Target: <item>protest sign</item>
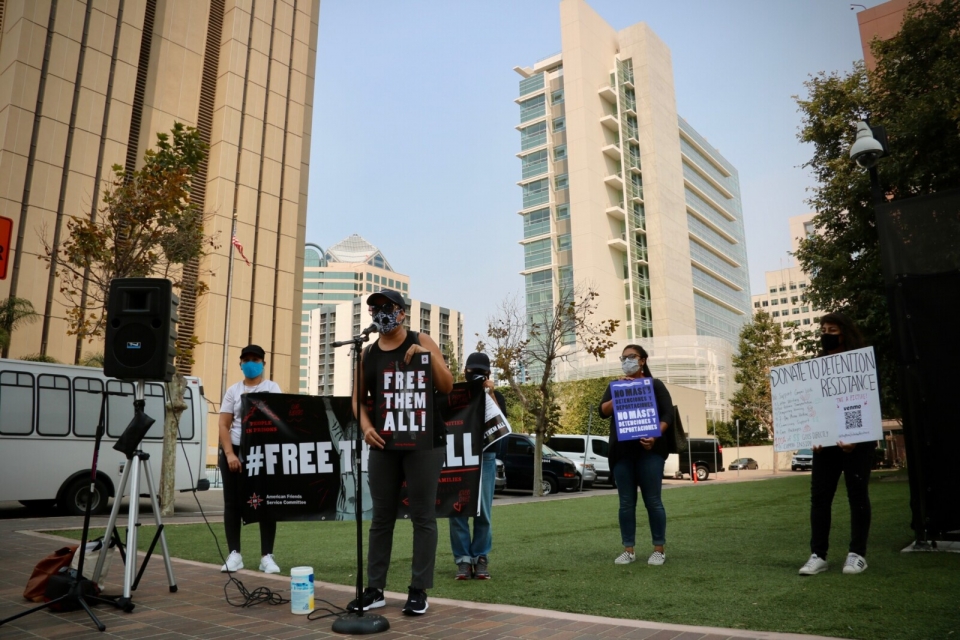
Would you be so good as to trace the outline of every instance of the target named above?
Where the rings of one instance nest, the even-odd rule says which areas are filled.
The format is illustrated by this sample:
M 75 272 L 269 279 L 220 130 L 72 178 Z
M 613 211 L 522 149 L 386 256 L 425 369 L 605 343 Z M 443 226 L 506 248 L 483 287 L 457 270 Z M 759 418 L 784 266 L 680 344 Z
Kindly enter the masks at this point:
M 882 432 L 876 361 L 873 347 L 868 347 L 772 368 L 770 376 L 774 430 L 774 447 L 777 452 L 820 446 L 834 446 L 838 441 L 848 444 L 882 439 Z
M 385 442 L 384 450 L 409 450 L 428 449 L 433 447 L 433 398 L 434 392 L 430 353 L 419 353 L 414 355 L 409 364 L 403 362 L 404 353 L 399 353 L 398 359 L 389 361 L 383 371 L 377 375 L 377 388 L 374 397 L 378 399 L 379 404 L 373 407 L 372 416 L 377 432 Z
M 657 409 L 652 378 L 646 377 L 612 381 L 610 385 L 618 441 L 623 441 L 660 436 L 660 421 Z

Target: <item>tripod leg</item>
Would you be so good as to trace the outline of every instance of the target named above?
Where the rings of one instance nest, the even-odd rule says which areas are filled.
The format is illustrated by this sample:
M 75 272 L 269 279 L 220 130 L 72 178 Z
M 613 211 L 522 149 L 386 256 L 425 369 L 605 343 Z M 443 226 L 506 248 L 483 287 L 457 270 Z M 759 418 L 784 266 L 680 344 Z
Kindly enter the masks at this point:
M 92 579 L 94 583 L 99 583 L 106 555 L 108 551 L 111 539 L 116 529 L 116 524 L 121 506 L 122 499 L 128 482 L 131 465 L 129 459 L 124 466 L 124 470 L 118 487 L 115 493 L 115 497 L 114 501 L 103 538 L 103 547 L 96 564 Z
M 145 477 L 160 540 L 163 557 L 168 580 L 169 589 L 171 593 L 177 592 L 177 585 L 174 577 L 172 565 L 161 518 L 160 509 L 154 484 L 152 470 L 148 461 L 144 466 Z
M 0 620 L 0 626 L 20 618 L 45 609 L 67 597 L 67 594 L 49 602 L 46 602 L 37 606 L 2 620 Z
M 130 602 L 132 589 L 137 569 L 137 537 L 139 521 L 138 517 L 139 509 L 139 500 L 140 458 L 136 454 L 127 461 L 130 468 L 130 497 L 127 530 L 127 554 L 124 575 L 124 583 L 122 599 L 123 604 Z
M 92 610 L 85 600 L 83 596 L 79 596 L 77 600 L 82 607 L 86 612 L 100 632 L 103 632 L 106 627 L 102 623 L 97 617 Z

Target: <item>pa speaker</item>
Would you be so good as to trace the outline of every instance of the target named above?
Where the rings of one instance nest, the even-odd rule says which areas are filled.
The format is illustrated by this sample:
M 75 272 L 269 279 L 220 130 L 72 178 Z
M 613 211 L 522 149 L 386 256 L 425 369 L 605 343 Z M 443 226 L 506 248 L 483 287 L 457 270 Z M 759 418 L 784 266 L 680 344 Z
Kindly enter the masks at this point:
M 177 333 L 174 326 L 178 321 L 177 308 L 180 300 L 172 293 L 172 284 L 168 279 L 154 278 L 119 278 L 111 281 L 107 308 L 107 324 L 105 336 L 104 375 L 120 379 L 170 381 L 174 373 L 175 344 Z

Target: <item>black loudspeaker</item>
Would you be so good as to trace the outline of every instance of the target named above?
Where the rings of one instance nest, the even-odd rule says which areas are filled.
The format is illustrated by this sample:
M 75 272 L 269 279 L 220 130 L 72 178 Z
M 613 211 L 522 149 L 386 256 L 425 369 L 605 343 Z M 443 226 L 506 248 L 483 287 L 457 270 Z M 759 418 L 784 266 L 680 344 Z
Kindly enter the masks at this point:
M 173 294 L 171 281 L 159 278 L 119 278 L 111 281 L 107 309 L 107 322 L 104 355 L 104 374 L 122 380 L 143 380 L 170 381 L 174 373 L 175 344 L 177 333 L 174 326 L 178 321 L 177 309 L 180 300 Z

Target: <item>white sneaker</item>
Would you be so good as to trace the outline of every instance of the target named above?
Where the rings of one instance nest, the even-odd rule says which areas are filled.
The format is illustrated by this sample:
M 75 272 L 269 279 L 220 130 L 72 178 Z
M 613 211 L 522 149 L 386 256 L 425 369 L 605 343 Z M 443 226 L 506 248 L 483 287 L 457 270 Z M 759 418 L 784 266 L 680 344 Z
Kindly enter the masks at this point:
M 244 568 L 242 557 L 240 553 L 236 551 L 232 551 L 227 558 L 225 564 L 221 567 L 221 572 L 235 572 Z
M 855 553 L 848 553 L 842 572 L 845 574 L 858 574 L 867 569 L 867 562 L 865 558 Z
M 615 564 L 621 565 L 625 565 L 633 562 L 637 559 L 635 553 L 625 551 L 615 559 Z
M 276 574 L 280 573 L 280 569 L 273 557 L 273 554 L 267 554 L 262 557 L 259 568 L 263 572 L 269 574 Z
M 799 573 L 801 575 L 814 575 L 822 572 L 828 570 L 828 565 L 827 561 L 820 558 L 815 554 L 812 554 L 806 563 L 800 568 Z
M 648 564 L 658 566 L 665 564 L 665 553 L 658 551 L 654 551 L 648 560 Z

